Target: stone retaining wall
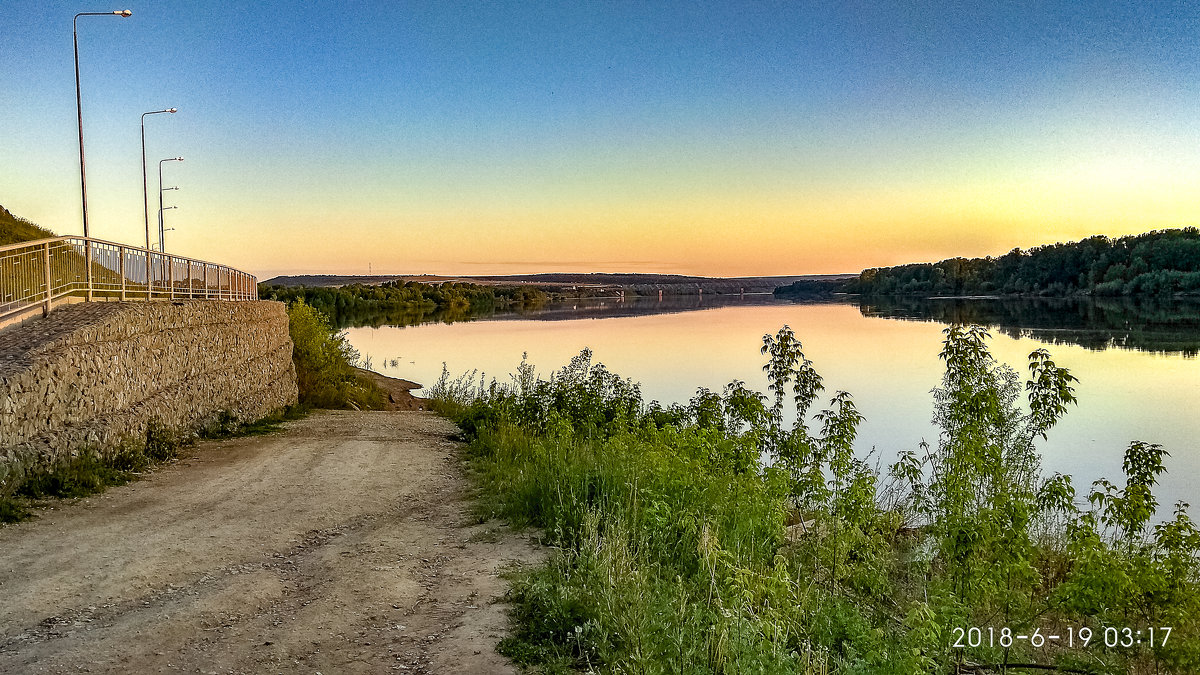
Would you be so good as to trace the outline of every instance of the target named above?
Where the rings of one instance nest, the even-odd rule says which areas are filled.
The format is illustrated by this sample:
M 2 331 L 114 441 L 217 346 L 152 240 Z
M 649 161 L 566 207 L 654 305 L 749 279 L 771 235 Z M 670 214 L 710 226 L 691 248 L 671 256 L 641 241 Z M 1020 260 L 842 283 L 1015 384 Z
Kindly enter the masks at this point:
M 151 421 L 175 432 L 195 431 L 226 413 L 241 421 L 254 421 L 298 400 L 286 306 L 276 302 L 165 301 L 155 302 L 91 303 L 60 308 L 45 319 L 0 331 L 0 496 L 13 488 L 29 470 L 50 467 L 83 451 L 112 452 L 125 445 L 144 442 Z

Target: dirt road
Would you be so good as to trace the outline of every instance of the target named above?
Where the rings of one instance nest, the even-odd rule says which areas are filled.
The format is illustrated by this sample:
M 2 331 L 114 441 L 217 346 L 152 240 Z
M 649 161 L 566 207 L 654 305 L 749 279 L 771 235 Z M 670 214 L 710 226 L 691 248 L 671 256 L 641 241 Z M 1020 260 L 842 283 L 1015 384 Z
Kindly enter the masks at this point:
M 135 483 L 41 513 L 35 521 L 0 528 L 0 673 L 106 672 L 273 673 L 514 673 L 493 648 L 506 625 L 504 605 L 496 603 L 506 584 L 495 574 L 507 565 L 533 562 L 539 554 L 527 538 L 511 534 L 495 524 L 478 524 L 469 516 L 451 423 L 425 412 L 317 412 L 272 435 L 200 444 L 188 456 Z

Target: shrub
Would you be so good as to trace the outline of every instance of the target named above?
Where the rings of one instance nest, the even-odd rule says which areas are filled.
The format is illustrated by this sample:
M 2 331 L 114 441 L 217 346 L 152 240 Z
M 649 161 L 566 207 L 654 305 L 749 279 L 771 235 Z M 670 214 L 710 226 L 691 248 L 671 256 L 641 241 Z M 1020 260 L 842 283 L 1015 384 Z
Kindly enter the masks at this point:
M 300 404 L 322 408 L 337 408 L 376 409 L 382 407 L 385 396 L 373 383 L 359 376 L 353 367 L 359 362 L 359 354 L 348 342 L 344 334 L 335 330 L 325 315 L 301 301 L 297 301 L 288 306 L 289 330 L 294 345 L 293 358 L 296 368 Z

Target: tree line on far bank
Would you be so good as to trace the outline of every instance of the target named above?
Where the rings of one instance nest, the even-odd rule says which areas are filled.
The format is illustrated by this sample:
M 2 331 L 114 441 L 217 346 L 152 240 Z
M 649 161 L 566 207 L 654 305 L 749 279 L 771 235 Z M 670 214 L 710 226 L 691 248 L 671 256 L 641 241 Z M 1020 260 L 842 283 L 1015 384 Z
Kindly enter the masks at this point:
M 970 258 L 956 257 L 933 263 L 919 263 L 863 270 L 856 280 L 817 287 L 800 283 L 776 289 L 776 295 L 787 297 L 839 292 L 871 296 L 894 295 L 920 296 L 1008 295 L 1067 296 L 1200 296 L 1200 231 L 1193 226 L 1115 238 L 1097 235 L 1077 242 L 1052 244 L 1023 250 L 1017 248 L 999 257 Z
M 353 284 L 337 287 L 293 287 L 259 284 L 259 298 L 291 302 L 301 301 L 326 315 L 335 326 L 396 324 L 404 325 L 425 319 L 440 313 L 461 318 L 471 314 L 484 313 L 500 307 L 528 307 L 542 305 L 548 298 L 546 293 L 534 287 L 496 287 L 457 282 L 434 284 L 397 280 L 375 285 Z
M 954 258 L 938 262 L 868 269 L 846 287 L 848 291 L 866 295 L 911 294 L 938 295 L 1017 294 L 1058 296 L 1073 295 L 1117 296 L 1122 295 L 1200 295 L 1200 229 L 1190 228 L 1163 230 L 1113 239 L 1103 236 L 1094 236 L 1077 242 L 1046 245 L 1025 250 L 1015 249 L 1000 257 Z

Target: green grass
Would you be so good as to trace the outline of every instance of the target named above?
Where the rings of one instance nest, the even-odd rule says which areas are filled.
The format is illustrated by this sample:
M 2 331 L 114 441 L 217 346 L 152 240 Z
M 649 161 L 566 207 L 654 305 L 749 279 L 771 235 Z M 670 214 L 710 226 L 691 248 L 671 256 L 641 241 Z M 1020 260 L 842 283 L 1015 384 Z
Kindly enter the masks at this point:
M 241 423 L 225 410 L 212 422 L 198 433 L 200 438 L 212 440 L 264 435 L 283 430 L 283 422 L 301 419 L 311 412 L 312 407 L 301 404 L 288 406 L 281 410 L 252 422 Z
M 293 359 L 296 369 L 300 404 L 311 407 L 337 409 L 382 409 L 386 404 L 386 394 L 371 380 L 358 374 L 353 367 L 359 360 L 359 354 L 349 343 L 344 334 L 335 329 L 326 315 L 307 305 L 300 299 L 288 305 L 289 333 L 293 343 Z

